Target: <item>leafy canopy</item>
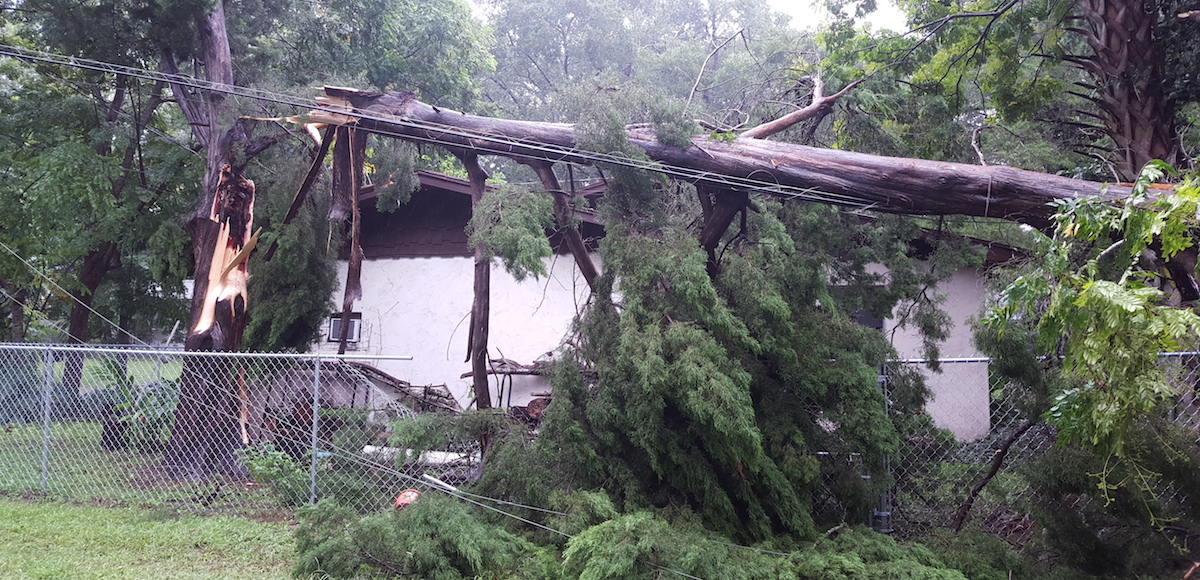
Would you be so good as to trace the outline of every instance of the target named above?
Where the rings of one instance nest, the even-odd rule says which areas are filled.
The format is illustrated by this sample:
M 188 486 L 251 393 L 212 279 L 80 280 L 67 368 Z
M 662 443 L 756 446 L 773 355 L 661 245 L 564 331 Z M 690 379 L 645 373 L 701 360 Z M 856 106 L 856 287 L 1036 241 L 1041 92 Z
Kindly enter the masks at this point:
M 1037 343 L 1046 356 L 1063 356 L 1063 374 L 1081 380 L 1083 385 L 1058 392 L 1045 418 L 1059 429 L 1060 441 L 1082 443 L 1120 456 L 1124 454 L 1126 441 L 1135 423 L 1175 394 L 1157 361 L 1158 355 L 1192 343 L 1200 325 L 1200 317 L 1193 310 L 1170 302 L 1171 287 L 1161 271 L 1144 259 L 1147 251 L 1158 251 L 1165 260 L 1192 246 L 1191 231 L 1196 225 L 1200 189 L 1191 177 L 1169 194 L 1153 198 L 1151 185 L 1172 169 L 1159 161 L 1145 167 L 1129 198 L 1116 205 L 1089 198 L 1060 200 L 1057 204 L 1055 236 L 1044 257 L 1044 271 L 1020 277 L 1003 291 L 1001 305 L 988 316 L 987 322 L 1002 329 L 1013 319 L 1027 317 L 1036 321 Z

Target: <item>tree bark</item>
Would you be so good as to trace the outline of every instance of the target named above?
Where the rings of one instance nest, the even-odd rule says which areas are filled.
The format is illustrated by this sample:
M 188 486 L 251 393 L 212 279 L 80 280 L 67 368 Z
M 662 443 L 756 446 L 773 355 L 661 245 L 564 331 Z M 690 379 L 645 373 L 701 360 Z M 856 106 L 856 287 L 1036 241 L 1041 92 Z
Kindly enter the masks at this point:
M 361 133 L 352 127 L 340 127 L 334 145 L 333 200 L 329 213 L 329 221 L 336 223 L 343 221 L 348 214 L 350 218 L 350 232 L 349 257 L 342 304 L 341 333 L 338 354 L 345 354 L 351 333 L 351 317 L 354 302 L 362 297 L 361 273 L 364 254 L 360 243 L 361 219 L 358 201 L 362 180 L 361 169 L 364 165 L 367 133 Z
M 709 276 L 715 278 L 718 274 L 719 264 L 716 250 L 722 237 L 729 227 L 735 217 L 749 206 L 750 201 L 746 191 L 734 191 L 716 192 L 703 185 L 698 185 L 697 192 L 702 200 L 702 205 L 705 209 L 703 217 L 703 226 L 699 236 L 699 240 L 707 255 L 707 269 Z
M 1066 178 L 1002 166 L 982 166 L 881 156 L 753 139 L 739 139 L 729 142 L 698 136 L 692 138 L 693 146 L 683 149 L 658 143 L 647 128 L 630 129 L 628 139 L 677 177 L 718 190 L 751 189 L 776 196 L 863 207 L 883 212 L 932 215 L 965 215 L 1006 219 L 1043 228 L 1050 226 L 1053 209 L 1046 204 L 1058 198 L 1088 196 L 1115 198 L 1129 194 L 1129 187 Z M 325 93 L 332 100 L 344 100 L 352 109 L 346 116 L 329 114 L 328 110 L 315 110 L 310 115 L 336 123 L 356 123 L 360 128 L 406 139 L 527 161 L 593 163 L 594 156 L 577 148 L 573 125 L 509 120 L 480 117 L 431 106 L 417 100 L 412 93 L 378 93 L 326 87 Z
M 68 332 L 70 341 L 75 344 L 84 344 L 90 339 L 89 322 L 96 291 L 109 272 L 119 266 L 119 250 L 114 242 L 103 242 L 95 249 L 88 252 L 80 268 L 79 280 L 83 290 L 73 293 L 74 300 L 69 317 Z M 84 360 L 82 353 L 72 352 L 67 354 L 64 364 L 63 386 L 70 392 L 78 392 L 81 385 Z
M 469 356 L 473 375 L 472 379 L 476 408 L 481 410 L 491 408 L 490 388 L 487 375 L 490 310 L 490 282 L 491 260 L 486 254 L 483 244 L 476 244 L 474 251 L 474 297 L 470 320 L 469 345 Z M 460 156 L 471 183 L 472 209 L 480 202 L 486 190 L 486 180 L 488 176 L 479 164 L 477 155 L 472 152 L 466 152 Z
M 1119 179 L 1128 182 L 1134 181 L 1146 163 L 1157 158 L 1178 166 L 1181 149 L 1175 127 L 1174 105 L 1165 93 L 1164 56 L 1159 40 L 1158 25 L 1159 12 L 1156 0 L 1083 0 L 1077 3 L 1084 25 L 1081 30 L 1093 52 L 1091 58 L 1075 61 L 1096 80 L 1098 92 L 1093 100 L 1102 111 L 1106 132 L 1115 144 L 1115 164 Z
M 249 276 L 245 263 L 256 237 L 250 234 L 253 220 L 254 184 L 243 176 L 243 168 L 234 157 L 233 145 L 248 138 L 244 126 L 231 115 L 220 90 L 199 93 L 173 83 L 171 89 L 198 142 L 206 151 L 206 166 L 199 202 L 188 218 L 186 228 L 192 240 L 194 256 L 194 286 L 189 331 L 184 345 L 187 351 L 237 351 L 247 322 L 246 284 Z M 224 359 L 188 358 L 184 366 L 176 425 L 164 454 L 163 469 L 174 476 L 202 477 L 216 473 L 242 473 L 234 452 L 242 445 L 239 426 L 240 406 L 236 370 Z M 198 26 L 206 81 L 233 86 L 233 73 L 222 0 L 217 0 Z M 177 75 L 179 71 L 173 54 L 163 54 L 163 71 Z
M 591 289 L 595 289 L 595 281 L 599 273 L 588 252 L 584 241 L 578 229 L 571 223 L 572 213 L 569 203 L 570 194 L 564 191 L 553 170 L 552 164 L 545 162 L 530 162 L 529 164 L 534 170 L 548 192 L 553 196 L 554 208 L 555 226 L 562 234 L 580 272 Z

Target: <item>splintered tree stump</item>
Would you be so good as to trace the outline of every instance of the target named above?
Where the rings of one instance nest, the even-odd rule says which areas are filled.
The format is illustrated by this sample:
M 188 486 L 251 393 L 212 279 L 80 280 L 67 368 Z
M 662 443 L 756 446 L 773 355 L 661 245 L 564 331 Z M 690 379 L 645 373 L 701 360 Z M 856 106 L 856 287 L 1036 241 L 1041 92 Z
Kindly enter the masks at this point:
M 193 299 L 193 324 L 185 343 L 187 351 L 232 352 L 238 350 L 247 321 L 247 259 L 257 240 L 257 234 L 251 234 L 255 190 L 253 182 L 242 176 L 240 171 L 227 164 L 222 167 L 208 219 L 194 219 L 189 225 L 195 241 L 197 272 L 207 272 L 207 279 L 196 281 Z M 200 477 L 214 473 L 240 473 L 234 452 L 243 445 L 240 424 L 243 386 L 232 363 L 226 359 L 195 357 L 187 359 L 181 379 L 181 389 L 176 425 L 166 449 L 162 466 L 172 474 Z

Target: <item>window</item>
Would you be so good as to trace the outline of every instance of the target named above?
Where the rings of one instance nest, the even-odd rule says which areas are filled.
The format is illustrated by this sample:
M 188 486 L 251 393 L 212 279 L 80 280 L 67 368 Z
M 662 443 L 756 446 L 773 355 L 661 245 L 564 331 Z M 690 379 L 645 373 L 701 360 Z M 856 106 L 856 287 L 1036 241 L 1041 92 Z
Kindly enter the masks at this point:
M 359 342 L 361 326 L 362 313 L 351 313 L 348 329 L 347 342 L 354 343 Z M 340 342 L 342 338 L 342 315 L 335 315 L 330 317 L 328 328 L 328 342 Z

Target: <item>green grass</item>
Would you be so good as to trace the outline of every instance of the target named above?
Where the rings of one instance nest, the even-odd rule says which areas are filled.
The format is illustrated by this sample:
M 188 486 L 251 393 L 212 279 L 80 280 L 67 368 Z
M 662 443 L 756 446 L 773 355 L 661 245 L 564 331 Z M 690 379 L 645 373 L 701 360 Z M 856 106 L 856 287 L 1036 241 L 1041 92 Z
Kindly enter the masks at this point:
M 43 502 L 28 502 L 0 499 L 0 579 L 133 579 L 142 580 L 179 579 L 287 579 L 293 553 L 290 524 L 258 522 L 239 518 L 182 516 L 170 512 L 122 508 L 107 508 Z
M 175 481 L 156 475 L 161 455 L 133 450 L 106 451 L 98 447 L 102 426 L 97 422 L 53 423 L 48 460 L 48 471 L 44 491 L 42 485 L 42 425 L 10 425 L 0 429 L 0 492 L 24 495 L 35 494 L 86 502 L 98 500 L 119 504 L 170 508 L 178 510 L 273 517 L 283 513 L 268 491 L 258 486 L 249 486 L 247 482 L 214 478 L 210 481 Z
M 182 373 L 182 360 L 176 356 L 160 362 L 137 357 L 142 355 L 130 357 L 126 362 L 126 372 L 134 384 L 145 384 L 157 381 L 175 381 L 179 379 Z M 85 359 L 80 384 L 85 389 L 107 388 L 106 375 L 101 369 L 104 357 Z M 54 376 L 56 382 L 61 383 L 64 377 L 65 363 L 61 361 L 54 363 Z

